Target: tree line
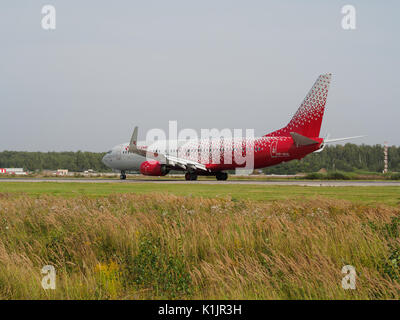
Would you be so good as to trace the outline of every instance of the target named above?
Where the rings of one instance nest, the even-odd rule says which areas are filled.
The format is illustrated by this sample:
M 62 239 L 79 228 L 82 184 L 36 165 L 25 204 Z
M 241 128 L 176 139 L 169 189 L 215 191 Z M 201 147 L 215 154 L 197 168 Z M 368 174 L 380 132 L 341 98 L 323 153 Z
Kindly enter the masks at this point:
M 334 171 L 338 170 L 348 172 L 357 171 L 382 172 L 384 167 L 383 145 L 363 145 L 347 144 L 343 145 L 327 146 L 322 152 L 310 154 L 301 160 L 296 160 L 284 163 L 271 167 L 264 168 L 262 171 L 268 174 L 293 174 L 301 172 L 316 172 L 323 168 L 329 171 Z M 21 167 L 28 171 L 67 169 L 71 171 L 80 172 L 90 169 L 99 172 L 104 172 L 111 171 L 101 161 L 104 153 L 85 152 L 81 151 L 73 152 L 34 152 L 4 151 L 0 153 L 0 168 L 13 167 Z M 400 147 L 392 146 L 388 148 L 388 163 L 389 171 L 400 172 Z
M 300 160 L 296 160 L 284 163 L 271 167 L 264 168 L 263 171 L 268 174 L 295 174 L 301 172 L 316 172 L 323 168 L 329 171 L 341 171 L 352 172 L 357 171 L 378 172 L 382 172 L 384 168 L 384 157 L 382 145 L 357 145 L 348 143 L 344 145 L 338 145 L 326 146 L 322 152 L 318 153 L 313 153 Z M 400 147 L 392 146 L 388 148 L 388 170 L 394 172 L 400 172 Z
M 69 171 L 80 172 L 90 169 L 100 172 L 110 171 L 101 161 L 101 160 L 105 153 L 83 152 L 84 151 L 70 152 L 31 152 L 9 151 L 0 152 L 0 168 L 23 168 L 29 171 L 53 170 L 62 169 L 68 169 Z

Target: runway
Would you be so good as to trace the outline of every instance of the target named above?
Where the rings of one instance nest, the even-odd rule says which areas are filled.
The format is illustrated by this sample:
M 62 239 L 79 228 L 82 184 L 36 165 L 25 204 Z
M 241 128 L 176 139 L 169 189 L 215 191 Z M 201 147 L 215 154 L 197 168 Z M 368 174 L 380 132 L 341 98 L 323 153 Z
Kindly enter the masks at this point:
M 251 179 L 219 181 L 215 180 L 204 180 L 190 181 L 174 179 L 132 179 L 123 180 L 115 179 L 98 178 L 94 179 L 86 178 L 74 178 L 70 179 L 66 178 L 1 178 L 0 182 L 46 182 L 69 183 L 111 183 L 134 184 L 148 183 L 159 184 L 200 184 L 211 185 L 219 184 L 255 185 L 264 185 L 268 186 L 273 185 L 281 185 L 283 186 L 292 185 L 318 187 L 341 187 L 348 186 L 367 187 L 376 186 L 380 187 L 385 186 L 397 187 L 400 186 L 400 181 L 392 181 L 376 180 L 372 181 L 352 180 L 337 180 L 333 181 L 327 180 L 312 181 L 302 180 L 257 180 Z

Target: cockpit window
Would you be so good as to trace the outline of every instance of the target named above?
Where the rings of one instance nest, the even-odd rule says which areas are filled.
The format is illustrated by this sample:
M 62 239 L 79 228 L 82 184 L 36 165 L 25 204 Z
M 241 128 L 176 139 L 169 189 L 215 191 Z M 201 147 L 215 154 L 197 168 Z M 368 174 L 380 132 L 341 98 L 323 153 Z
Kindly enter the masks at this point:
M 112 152 L 112 150 L 111 150 L 107 152 L 107 154 L 111 154 Z

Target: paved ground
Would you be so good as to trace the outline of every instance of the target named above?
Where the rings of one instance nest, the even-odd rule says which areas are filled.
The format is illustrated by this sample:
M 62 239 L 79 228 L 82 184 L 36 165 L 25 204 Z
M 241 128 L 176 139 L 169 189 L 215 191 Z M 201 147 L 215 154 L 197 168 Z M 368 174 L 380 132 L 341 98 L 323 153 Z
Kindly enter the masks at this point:
M 155 179 L 129 179 L 125 180 L 107 179 L 88 179 L 48 178 L 1 178 L 0 182 L 53 182 L 66 183 L 70 182 L 85 183 L 123 183 L 127 184 L 132 183 L 154 183 L 177 184 L 240 184 L 247 185 L 245 184 L 268 185 L 289 185 L 312 186 L 391 186 L 400 186 L 400 181 L 364 181 L 352 180 L 330 181 L 326 180 L 322 181 L 309 181 L 301 180 L 297 181 L 291 180 L 251 180 L 253 179 L 245 180 L 230 180 L 224 181 L 208 180 L 190 181 L 171 179 L 170 180 L 164 179 L 157 180 Z

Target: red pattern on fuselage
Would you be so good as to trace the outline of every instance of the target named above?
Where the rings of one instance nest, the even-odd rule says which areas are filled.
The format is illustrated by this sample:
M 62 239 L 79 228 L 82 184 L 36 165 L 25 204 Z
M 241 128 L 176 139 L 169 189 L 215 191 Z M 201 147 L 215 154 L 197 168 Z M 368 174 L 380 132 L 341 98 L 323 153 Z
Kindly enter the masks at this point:
M 256 139 L 227 140 L 223 143 L 213 143 L 208 140 L 206 142 L 201 140 L 189 142 L 177 150 L 177 156 L 180 158 L 195 161 L 205 165 L 208 170 L 213 171 L 230 170 L 246 166 L 246 162 L 243 162 L 246 156 L 249 152 L 253 152 L 254 161 L 253 163 L 254 169 L 266 167 L 296 159 L 300 159 L 307 155 L 319 149 L 323 139 L 319 138 L 314 138 L 318 143 L 307 146 L 297 146 L 291 137 L 261 137 Z M 149 151 L 157 151 L 161 152 L 164 150 L 153 149 L 150 146 Z M 141 149 L 148 149 L 142 145 Z

